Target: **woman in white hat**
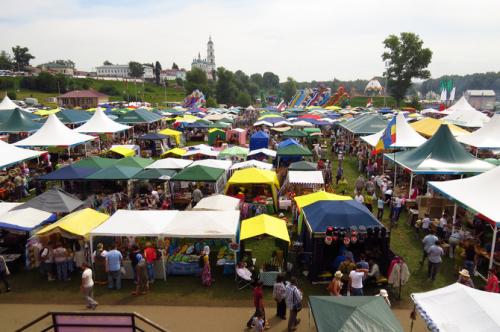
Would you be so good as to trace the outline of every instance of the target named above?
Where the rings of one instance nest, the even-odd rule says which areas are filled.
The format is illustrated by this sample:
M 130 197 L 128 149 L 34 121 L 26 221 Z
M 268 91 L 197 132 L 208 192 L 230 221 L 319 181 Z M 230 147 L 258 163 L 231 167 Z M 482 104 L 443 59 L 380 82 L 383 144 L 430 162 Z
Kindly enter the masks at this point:
M 389 296 L 387 290 L 383 289 L 381 289 L 379 293 L 375 296 L 379 296 L 383 297 L 384 301 L 386 302 L 389 307 L 391 307 L 391 302 L 390 304 Z
M 462 269 L 459 273 L 459 277 L 457 281 L 459 283 L 472 288 L 475 288 L 474 284 L 471 278 L 469 271 L 466 269 Z
M 341 279 L 343 275 L 341 271 L 336 271 L 334 277 L 328 286 L 327 289 L 329 292 L 331 296 L 341 296 L 342 283 Z

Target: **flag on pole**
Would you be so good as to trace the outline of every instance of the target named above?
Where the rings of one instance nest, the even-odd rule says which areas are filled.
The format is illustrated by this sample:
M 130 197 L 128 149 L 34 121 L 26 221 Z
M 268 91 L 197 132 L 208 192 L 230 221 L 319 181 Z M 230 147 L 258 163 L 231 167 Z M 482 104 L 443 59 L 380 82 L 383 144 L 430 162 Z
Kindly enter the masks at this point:
M 444 87 L 441 92 L 440 100 L 441 102 L 445 102 L 447 98 L 447 91 Z
M 450 93 L 449 99 L 451 102 L 454 101 L 455 97 L 455 93 L 456 89 L 457 88 L 453 87 Z
M 373 106 L 372 98 L 369 98 L 368 103 L 367 101 L 366 107 L 368 108 Z
M 381 152 L 386 149 L 390 148 L 390 146 L 396 142 L 396 116 L 394 116 L 392 120 L 389 123 L 376 145 L 374 151 L 373 149 L 372 154 L 377 154 Z

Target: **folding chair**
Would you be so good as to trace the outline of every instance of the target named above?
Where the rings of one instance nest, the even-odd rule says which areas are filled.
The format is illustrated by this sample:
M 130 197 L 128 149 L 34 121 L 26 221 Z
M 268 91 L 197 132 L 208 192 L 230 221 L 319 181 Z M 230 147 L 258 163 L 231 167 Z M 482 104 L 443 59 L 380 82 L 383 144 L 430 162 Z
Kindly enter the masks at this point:
M 241 290 L 247 287 L 252 286 L 253 281 L 251 280 L 253 279 L 248 280 L 243 278 L 236 274 L 236 278 L 238 290 Z

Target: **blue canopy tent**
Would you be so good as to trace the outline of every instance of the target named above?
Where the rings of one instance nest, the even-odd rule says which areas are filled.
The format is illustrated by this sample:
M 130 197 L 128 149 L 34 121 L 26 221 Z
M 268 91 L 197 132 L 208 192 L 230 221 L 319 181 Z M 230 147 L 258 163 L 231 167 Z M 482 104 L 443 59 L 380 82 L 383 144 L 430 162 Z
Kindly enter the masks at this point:
M 283 148 L 290 145 L 300 145 L 295 139 L 289 138 L 285 140 L 284 140 L 278 144 L 278 148 Z
M 259 149 L 264 148 L 268 148 L 269 144 L 269 135 L 262 131 L 257 131 L 257 132 L 253 134 L 250 138 L 250 151 Z
M 69 180 L 84 180 L 88 176 L 100 170 L 99 168 L 77 167 L 79 166 L 70 165 L 59 169 L 55 171 L 44 175 L 38 179 L 46 181 Z
M 330 226 L 338 228 L 343 228 L 347 231 L 353 226 L 371 228 L 377 227 L 382 228 L 383 226 L 372 214 L 365 206 L 354 200 L 332 201 L 322 200 L 306 206 L 303 209 L 305 227 L 302 227 L 301 237 L 304 244 L 304 251 L 311 253 L 309 272 L 309 276 L 312 280 L 316 280 L 321 271 L 329 270 L 332 274 L 337 267 L 333 267 L 335 257 L 347 250 L 353 251 L 357 248 L 353 243 L 346 247 L 342 239 L 339 238 L 337 244 L 328 246 L 324 242 L 326 230 Z

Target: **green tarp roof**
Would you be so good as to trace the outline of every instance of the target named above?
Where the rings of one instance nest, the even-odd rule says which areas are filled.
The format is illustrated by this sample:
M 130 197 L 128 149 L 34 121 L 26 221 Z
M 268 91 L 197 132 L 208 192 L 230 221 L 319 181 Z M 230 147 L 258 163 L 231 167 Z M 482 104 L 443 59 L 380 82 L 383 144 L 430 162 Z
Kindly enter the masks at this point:
M 66 124 L 71 124 L 82 123 L 88 121 L 91 117 L 92 115 L 86 111 L 81 110 L 65 109 L 61 111 L 54 114 L 58 117 L 60 121 Z
M 10 110 L 0 110 L 0 123 L 7 121 L 8 119 L 16 109 L 20 109 L 18 108 Z M 30 113 L 26 111 L 21 110 L 22 113 L 22 114 L 26 115 L 29 119 L 34 120 L 40 119 L 40 116 L 36 115 L 37 114 Z
M 42 125 L 38 122 L 34 122 L 25 112 L 19 109 L 14 109 L 9 118 L 4 122 L 0 126 L 0 132 L 8 133 L 31 132 L 37 131 Z
M 117 159 L 113 165 L 142 168 L 141 169 L 146 167 L 153 163 L 154 161 L 153 159 L 137 157 L 138 156 L 134 156 L 132 157 L 127 157 L 119 159 Z
M 138 173 L 142 170 L 142 168 L 116 165 L 114 165 L 103 169 L 85 178 L 91 180 L 127 180 L 131 179 Z
M 286 137 L 307 137 L 308 135 L 307 133 L 301 130 L 297 129 L 292 129 L 283 133 L 283 136 Z
M 159 115 L 154 113 L 143 109 L 137 109 L 121 114 L 116 121 L 122 123 L 128 124 L 151 123 L 155 122 L 163 118 Z
M 300 145 L 291 144 L 289 145 L 284 147 L 278 148 L 277 153 L 278 156 L 312 156 L 312 152 L 307 148 Z
M 321 132 L 321 129 L 319 128 L 304 128 L 303 131 L 308 134 Z
M 167 169 L 143 169 L 138 173 L 133 176 L 133 179 L 151 180 L 156 179 L 167 180 L 174 176 L 177 172 L 175 170 Z
M 231 126 L 231 124 L 230 123 L 226 123 L 221 121 L 219 121 L 212 124 L 209 124 L 209 128 L 227 128 Z
M 289 170 L 300 171 L 314 171 L 318 170 L 317 167 L 317 163 L 310 162 L 306 161 L 299 161 L 297 162 L 291 163 L 289 167 Z
M 474 173 L 480 173 L 496 167 L 491 164 L 476 158 L 466 151 L 464 147 L 455 139 L 447 124 L 442 124 L 433 136 L 422 145 L 412 150 L 385 154 L 385 157 L 408 169 L 417 174 L 451 174 Z
M 364 114 L 347 122 L 340 123 L 340 126 L 351 132 L 355 134 L 362 135 L 374 134 L 386 128 L 387 126 L 387 122 L 385 118 L 381 115 L 377 114 Z
M 205 166 L 197 165 L 195 166 L 186 168 L 174 176 L 171 180 L 174 181 L 183 181 L 204 182 L 216 182 L 224 172 L 224 169 L 209 167 Z
M 89 158 L 83 159 L 76 162 L 72 164 L 73 167 L 92 168 L 100 169 L 104 168 L 109 167 L 116 163 L 119 160 L 115 159 L 98 157 L 91 157 Z
M 340 332 L 350 332 L 354 331 L 373 332 L 402 332 L 403 328 L 381 296 L 353 296 L 349 297 L 321 296 L 309 296 L 309 303 L 315 323 L 318 332 L 329 332 L 333 331 Z

